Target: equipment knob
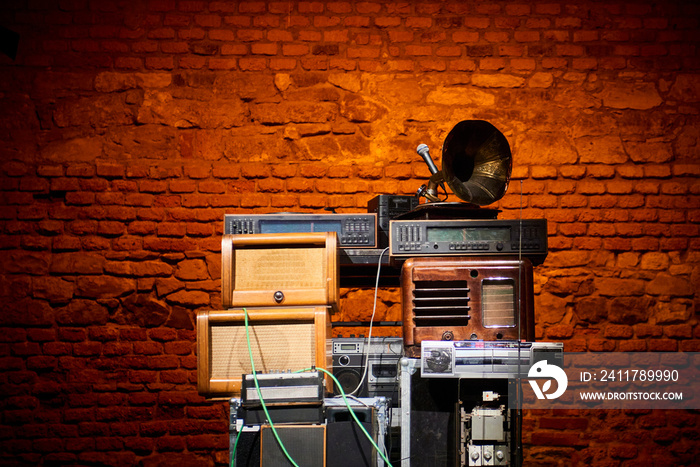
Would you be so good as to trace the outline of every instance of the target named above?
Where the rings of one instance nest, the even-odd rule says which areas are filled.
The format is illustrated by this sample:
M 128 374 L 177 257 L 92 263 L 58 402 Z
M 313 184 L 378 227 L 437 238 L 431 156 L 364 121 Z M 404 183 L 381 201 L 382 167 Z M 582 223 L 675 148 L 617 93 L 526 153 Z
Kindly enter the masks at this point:
M 473 461 L 474 461 L 478 460 L 479 456 L 479 453 L 477 451 L 473 451 L 470 456 Z
M 350 359 L 349 356 L 345 355 L 343 355 L 339 357 L 338 361 L 340 365 L 345 366 L 349 364 L 350 363 Z
M 504 453 L 502 451 L 498 450 L 495 455 L 496 459 L 500 461 L 503 461 L 505 457 Z
M 488 461 L 490 460 L 492 456 L 490 451 L 485 451 L 483 455 L 485 460 Z
M 454 335 L 452 331 L 445 331 L 442 336 L 442 340 L 446 341 L 450 341 L 454 340 Z
M 284 296 L 283 292 L 280 291 L 276 291 L 273 296 L 274 299 L 276 303 L 280 303 L 284 300 Z

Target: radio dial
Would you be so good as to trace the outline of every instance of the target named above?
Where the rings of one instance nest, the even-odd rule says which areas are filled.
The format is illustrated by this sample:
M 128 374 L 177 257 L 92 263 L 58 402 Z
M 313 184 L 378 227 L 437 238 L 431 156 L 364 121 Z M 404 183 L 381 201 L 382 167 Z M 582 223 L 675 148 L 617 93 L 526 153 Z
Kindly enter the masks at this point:
M 338 363 L 342 366 L 346 366 L 350 363 L 350 359 L 348 355 L 341 355 L 338 359 Z

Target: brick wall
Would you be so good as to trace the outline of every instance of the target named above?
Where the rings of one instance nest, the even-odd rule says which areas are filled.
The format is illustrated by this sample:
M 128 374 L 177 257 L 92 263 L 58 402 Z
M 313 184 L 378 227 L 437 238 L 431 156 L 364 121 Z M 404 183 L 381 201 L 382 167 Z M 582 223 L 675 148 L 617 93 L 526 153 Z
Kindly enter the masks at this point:
M 700 7 L 694 2 L 498 2 L 197 1 L 23 0 L 0 5 L 0 24 L 21 35 L 16 60 L 0 55 L 0 277 L 0 283 L 0 456 L 4 464 L 208 465 L 227 462 L 226 404 L 205 402 L 196 392 L 194 315 L 198 309 L 217 308 L 220 301 L 220 237 L 224 212 L 312 211 L 331 206 L 347 212 L 364 210 L 367 200 L 380 193 L 413 194 L 429 173 L 414 148 L 428 142 L 436 158 L 446 133 L 461 119 L 487 119 L 506 134 L 514 153 L 513 180 L 506 196 L 496 204 L 504 217 L 534 217 L 548 218 L 550 255 L 536 271 L 537 338 L 564 342 L 568 351 L 700 351 L 700 331 L 696 316 L 700 270 L 698 223 L 700 219 L 700 62 L 698 52 Z M 525 421 L 528 465 L 690 465 L 698 455 L 698 415 L 686 411 L 529 412 Z M 339 320 L 367 319 L 373 297 L 368 289 L 345 289 Z M 380 291 L 378 319 L 401 319 L 397 289 Z

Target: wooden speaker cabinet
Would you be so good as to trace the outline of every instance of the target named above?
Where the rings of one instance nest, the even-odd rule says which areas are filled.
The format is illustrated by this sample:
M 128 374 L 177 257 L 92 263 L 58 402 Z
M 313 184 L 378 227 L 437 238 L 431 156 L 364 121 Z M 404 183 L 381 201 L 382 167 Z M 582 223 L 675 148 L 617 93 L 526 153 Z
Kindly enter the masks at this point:
M 301 370 L 314 366 L 332 371 L 331 335 L 329 307 L 325 306 L 301 307 L 247 308 L 251 348 L 256 371 L 268 373 L 272 371 Z M 240 396 L 242 375 L 252 373 L 246 335 L 244 310 L 234 309 L 211 311 L 201 311 L 197 313 L 197 362 L 198 392 L 208 399 L 227 399 Z M 332 387 L 327 376 L 326 381 L 327 391 Z
M 417 257 L 406 260 L 402 268 L 401 277 L 404 346 L 407 357 L 420 357 L 420 343 L 425 340 L 524 340 L 533 341 L 535 332 L 532 263 L 524 257 L 521 261 L 516 257 L 486 258 L 482 257 Z
M 337 250 L 337 236 L 335 232 L 244 235 L 224 235 L 222 241 L 222 302 L 223 308 L 250 306 L 255 307 L 304 306 L 329 305 L 333 312 L 337 311 L 338 301 L 339 268 Z

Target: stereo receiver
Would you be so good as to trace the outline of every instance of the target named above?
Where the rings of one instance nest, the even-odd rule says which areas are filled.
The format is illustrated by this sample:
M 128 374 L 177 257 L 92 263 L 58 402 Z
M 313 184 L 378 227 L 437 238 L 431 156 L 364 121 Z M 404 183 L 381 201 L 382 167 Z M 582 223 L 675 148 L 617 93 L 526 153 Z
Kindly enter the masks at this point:
M 342 248 L 377 248 L 377 215 L 364 213 L 343 214 L 280 213 L 282 214 L 226 214 L 224 218 L 224 234 L 260 234 L 295 233 L 336 232 L 338 237 L 338 246 Z
M 517 255 L 520 251 L 535 264 L 541 263 L 547 255 L 547 226 L 546 219 L 507 220 L 489 219 L 469 220 L 461 219 L 459 220 L 391 220 L 390 225 L 390 255 L 394 257 L 438 256 L 456 255 L 467 256 L 504 255 Z

